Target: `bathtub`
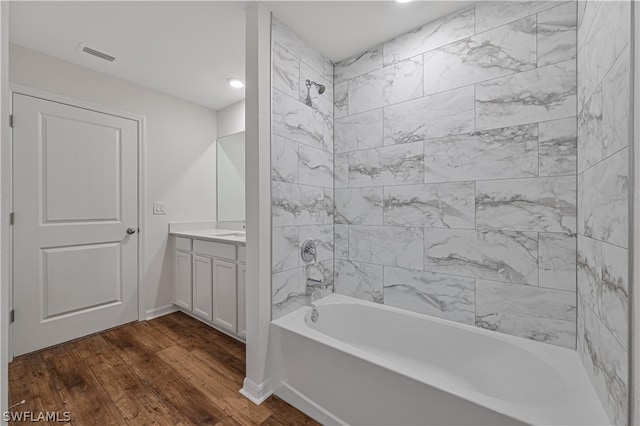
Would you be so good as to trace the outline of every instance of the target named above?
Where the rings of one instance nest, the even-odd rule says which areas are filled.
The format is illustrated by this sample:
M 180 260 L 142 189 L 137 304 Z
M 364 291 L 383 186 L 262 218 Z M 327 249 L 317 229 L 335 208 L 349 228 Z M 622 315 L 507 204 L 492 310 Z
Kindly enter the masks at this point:
M 271 353 L 275 394 L 323 424 L 382 425 L 505 425 L 528 424 L 553 425 L 604 425 L 610 423 L 575 351 L 430 317 L 344 296 L 333 294 L 317 302 L 318 320 L 314 324 L 310 318 L 311 307 L 304 307 L 272 322 L 271 327 Z

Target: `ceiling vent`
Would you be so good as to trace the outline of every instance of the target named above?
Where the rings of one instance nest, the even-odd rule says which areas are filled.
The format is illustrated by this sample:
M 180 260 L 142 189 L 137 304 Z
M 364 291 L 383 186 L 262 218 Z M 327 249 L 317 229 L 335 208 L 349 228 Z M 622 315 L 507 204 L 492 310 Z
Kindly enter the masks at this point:
M 104 60 L 111 62 L 113 62 L 117 59 L 113 56 L 109 55 L 105 53 L 91 48 L 83 44 L 80 44 L 79 49 L 83 52 Z

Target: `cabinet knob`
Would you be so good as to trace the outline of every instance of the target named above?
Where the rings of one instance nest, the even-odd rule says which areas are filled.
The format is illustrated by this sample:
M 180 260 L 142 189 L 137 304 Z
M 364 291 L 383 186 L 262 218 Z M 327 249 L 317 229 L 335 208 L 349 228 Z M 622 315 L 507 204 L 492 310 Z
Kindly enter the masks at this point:
M 126 231 L 127 233 L 127 234 L 131 235 L 136 233 L 136 228 L 134 227 L 129 227 L 129 229 L 128 227 Z

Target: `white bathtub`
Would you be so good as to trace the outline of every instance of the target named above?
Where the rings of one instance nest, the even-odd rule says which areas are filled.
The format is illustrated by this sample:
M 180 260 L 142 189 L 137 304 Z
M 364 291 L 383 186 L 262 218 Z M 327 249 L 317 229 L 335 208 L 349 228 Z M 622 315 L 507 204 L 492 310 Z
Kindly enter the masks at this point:
M 389 307 L 334 294 L 316 303 L 320 318 L 314 324 L 310 319 L 310 308 L 302 308 L 272 322 L 272 351 L 276 385 L 275 394 L 324 424 L 382 425 L 500 425 L 529 424 L 552 425 L 603 425 L 609 422 L 575 351 L 412 313 Z

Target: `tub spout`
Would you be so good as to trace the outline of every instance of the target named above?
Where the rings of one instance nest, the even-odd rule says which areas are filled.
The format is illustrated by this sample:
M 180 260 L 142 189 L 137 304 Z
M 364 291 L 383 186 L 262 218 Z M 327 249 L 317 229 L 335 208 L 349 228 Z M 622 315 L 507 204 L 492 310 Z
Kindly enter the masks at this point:
M 318 298 L 317 296 L 319 292 L 324 297 L 324 290 L 332 285 L 326 284 L 319 280 L 314 279 L 310 278 L 307 278 L 306 283 L 306 294 L 308 298 L 308 305 L 312 306 L 312 302 Z

